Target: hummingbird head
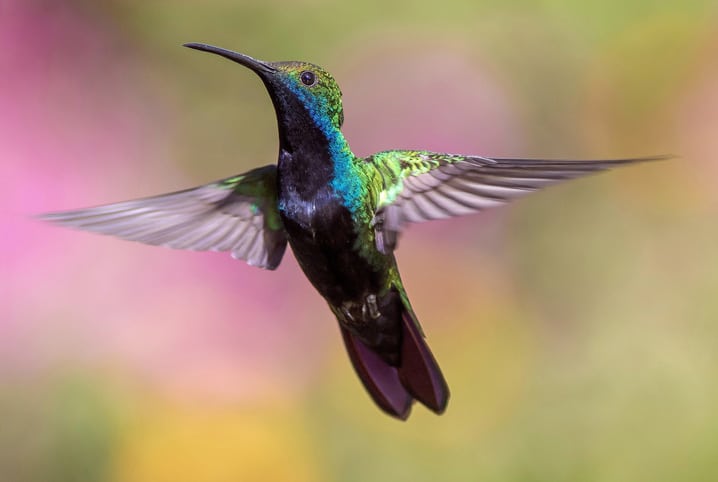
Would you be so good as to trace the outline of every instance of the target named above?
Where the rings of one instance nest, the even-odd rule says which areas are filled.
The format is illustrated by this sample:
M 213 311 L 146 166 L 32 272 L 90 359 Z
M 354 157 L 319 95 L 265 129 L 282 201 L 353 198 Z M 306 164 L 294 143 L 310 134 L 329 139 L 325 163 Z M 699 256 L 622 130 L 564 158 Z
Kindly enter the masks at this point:
M 332 137 L 340 130 L 344 119 L 340 88 L 332 76 L 322 68 L 311 63 L 295 61 L 279 62 L 264 62 L 240 53 L 205 44 L 195 43 L 187 43 L 187 47 L 216 54 L 236 62 L 254 71 L 263 81 L 275 106 L 281 139 L 287 144 L 291 144 L 291 138 L 307 137 L 306 128 L 310 120 L 326 137 Z

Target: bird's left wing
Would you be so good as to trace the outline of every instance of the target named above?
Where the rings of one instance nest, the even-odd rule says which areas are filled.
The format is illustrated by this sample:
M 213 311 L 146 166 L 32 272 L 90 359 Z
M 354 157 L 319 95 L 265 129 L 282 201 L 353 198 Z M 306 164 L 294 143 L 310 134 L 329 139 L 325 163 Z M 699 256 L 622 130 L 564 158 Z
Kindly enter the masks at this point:
M 276 166 L 268 165 L 243 174 L 191 189 L 162 195 L 78 210 L 45 214 L 41 218 L 61 225 L 155 245 L 161 245 L 179 249 L 225 251 L 231 251 L 233 257 L 245 260 L 251 265 L 274 270 L 279 264 L 286 248 L 287 240 L 277 207 Z
M 386 253 L 395 247 L 397 236 L 405 223 L 445 218 L 478 212 L 485 209 L 503 204 L 513 199 L 557 183 L 614 167 L 644 161 L 664 159 L 666 156 L 608 160 L 554 160 L 494 158 L 445 154 L 422 151 L 383 151 L 367 158 L 383 187 L 378 196 L 374 222 L 377 248 Z

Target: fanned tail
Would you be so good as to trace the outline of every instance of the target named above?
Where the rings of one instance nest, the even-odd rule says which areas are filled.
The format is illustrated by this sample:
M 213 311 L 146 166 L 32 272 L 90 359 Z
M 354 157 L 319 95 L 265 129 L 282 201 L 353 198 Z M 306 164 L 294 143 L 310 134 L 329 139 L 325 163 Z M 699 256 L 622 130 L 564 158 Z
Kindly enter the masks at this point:
M 345 345 L 355 370 L 369 394 L 378 406 L 389 415 L 405 420 L 409 416 L 412 403 L 415 399 L 437 414 L 444 413 L 449 397 L 449 389 L 438 365 L 425 341 L 412 312 L 402 304 L 400 356 L 398 365 L 394 366 L 384 359 L 348 330 L 340 326 Z

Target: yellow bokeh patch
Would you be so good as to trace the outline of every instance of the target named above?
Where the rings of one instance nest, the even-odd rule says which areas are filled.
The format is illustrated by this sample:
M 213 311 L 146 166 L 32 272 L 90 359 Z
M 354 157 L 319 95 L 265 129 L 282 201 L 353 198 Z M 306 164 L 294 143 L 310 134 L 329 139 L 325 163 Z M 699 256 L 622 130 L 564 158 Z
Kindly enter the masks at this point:
M 272 406 L 254 409 L 228 407 L 186 406 L 159 403 L 154 405 L 143 405 L 148 411 L 133 419 L 134 426 L 128 428 L 118 450 L 113 480 L 120 482 L 165 482 L 294 481 L 298 482 L 318 480 L 317 461 L 310 449 L 312 445 L 296 414 Z

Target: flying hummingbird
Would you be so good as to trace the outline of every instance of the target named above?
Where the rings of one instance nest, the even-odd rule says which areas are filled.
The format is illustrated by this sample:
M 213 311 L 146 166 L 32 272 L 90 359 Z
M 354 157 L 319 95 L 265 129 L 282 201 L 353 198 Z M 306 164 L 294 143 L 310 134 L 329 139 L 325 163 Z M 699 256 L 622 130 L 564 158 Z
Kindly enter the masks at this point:
M 401 281 L 394 253 L 398 236 L 406 224 L 478 212 L 561 181 L 618 166 L 660 157 L 608 160 L 563 160 L 505 159 L 410 150 L 383 151 L 364 158 L 355 157 L 341 131 L 344 117 L 340 89 L 332 76 L 319 66 L 305 62 L 264 62 L 236 52 L 204 44 L 188 43 L 185 47 L 217 54 L 247 67 L 261 78 L 273 103 L 278 123 L 279 145 L 278 162 L 189 190 L 85 209 L 46 214 L 42 218 L 63 225 L 150 244 L 182 249 L 225 251 L 253 266 L 273 270 L 279 265 L 288 243 L 308 280 L 325 299 L 339 323 L 341 334 L 354 369 L 374 402 L 389 415 L 406 420 L 415 399 L 439 415 L 445 411 L 449 396 L 448 384 L 428 346 Z

